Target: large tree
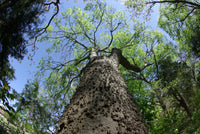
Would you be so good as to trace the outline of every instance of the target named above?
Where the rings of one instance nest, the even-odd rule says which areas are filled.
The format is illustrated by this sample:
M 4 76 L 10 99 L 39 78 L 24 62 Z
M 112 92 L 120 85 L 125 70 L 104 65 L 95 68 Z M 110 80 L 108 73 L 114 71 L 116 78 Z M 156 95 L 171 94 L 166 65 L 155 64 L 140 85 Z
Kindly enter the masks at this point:
M 65 86 L 65 91 L 71 89 L 67 86 L 72 85 L 76 86 L 76 82 L 75 79 L 79 81 L 76 92 L 70 102 L 66 107 L 62 117 L 59 122 L 57 133 L 118 133 L 148 133 L 146 126 L 145 126 L 133 96 L 128 89 L 118 69 L 119 64 L 123 66 L 127 69 L 139 73 L 144 70 L 152 64 L 146 61 L 141 57 L 141 62 L 138 64 L 133 63 L 130 56 L 128 60 L 122 55 L 122 51 L 120 49 L 131 47 L 135 49 L 139 49 L 145 53 L 141 48 L 141 44 L 137 44 L 139 39 L 138 34 L 144 30 L 144 27 L 138 23 L 133 30 L 134 34 L 130 31 L 123 11 L 114 11 L 111 7 L 100 1 L 95 1 L 87 3 L 84 10 L 75 6 L 74 9 L 69 9 L 64 13 L 62 13 L 63 19 L 54 19 L 55 25 L 49 27 L 47 35 L 41 38 L 41 40 L 48 40 L 53 42 L 53 46 L 47 50 L 50 52 L 58 53 L 65 52 L 61 55 L 66 57 L 58 62 L 54 61 L 58 58 L 56 55 L 40 62 L 42 70 L 50 70 L 57 73 L 58 82 L 63 79 L 68 85 Z M 61 96 L 65 96 L 62 93 L 61 91 Z M 57 92 L 58 89 L 53 89 Z M 59 79 L 60 75 L 62 79 Z
M 89 63 L 86 66 L 83 71 L 83 75 L 80 80 L 79 86 L 78 86 L 74 95 L 69 105 L 66 107 L 62 117 L 59 123 L 59 127 L 56 133 L 67 133 L 71 134 L 76 133 L 85 133 L 89 134 L 100 133 L 124 133 L 147 134 L 148 132 L 146 126 L 145 126 L 135 101 L 128 88 L 121 74 L 118 69 L 119 64 L 123 65 L 126 69 L 127 68 L 131 69 L 137 72 L 142 70 L 135 66 L 130 64 L 122 55 L 121 50 L 114 48 L 109 56 L 101 55 L 103 56 L 98 56 L 95 50 L 91 51 Z

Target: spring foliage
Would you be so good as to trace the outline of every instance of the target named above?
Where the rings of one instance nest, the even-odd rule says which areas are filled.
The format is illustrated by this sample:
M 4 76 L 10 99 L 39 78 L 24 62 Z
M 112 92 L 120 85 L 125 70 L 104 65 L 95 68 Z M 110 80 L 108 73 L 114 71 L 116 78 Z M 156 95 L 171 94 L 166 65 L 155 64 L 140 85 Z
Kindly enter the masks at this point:
M 89 60 L 89 52 L 94 48 L 101 55 L 110 53 L 111 49 L 116 47 L 122 50 L 122 54 L 130 63 L 142 68 L 142 66 L 148 64 L 149 66 L 144 68 L 141 72 L 136 72 L 128 70 L 120 66 L 120 70 L 143 115 L 143 119 L 149 128 L 149 132 L 153 134 L 166 133 L 170 133 L 174 134 L 181 133 L 199 133 L 200 119 L 199 99 L 200 95 L 200 79 L 199 40 L 198 36 L 200 19 L 199 14 L 198 2 L 193 1 L 187 2 L 182 2 L 171 1 L 164 3 L 157 1 L 136 1 L 129 0 L 124 3 L 132 11 L 137 11 L 137 16 L 144 12 L 146 7 L 147 18 L 150 17 L 151 9 L 156 3 L 161 3 L 159 14 L 159 29 L 153 29 L 140 22 L 136 18 L 132 18 L 122 11 L 117 11 L 99 0 L 95 1 L 87 1 L 84 8 L 75 7 L 69 8 L 59 16 L 54 19 L 54 23 L 49 27 L 45 35 L 41 36 L 39 41 L 48 41 L 50 46 L 47 50 L 49 57 L 41 59 L 37 76 L 40 86 L 36 87 L 31 86 L 36 82 L 28 83 L 24 91 L 21 95 L 30 104 L 18 103 L 23 118 L 28 114 L 38 117 L 37 119 L 31 118 L 24 119 L 30 122 L 37 126 L 32 128 L 38 128 L 41 132 L 50 131 L 55 127 L 64 108 L 73 94 L 75 88 L 78 84 L 81 71 L 87 64 Z M 48 113 L 49 117 L 43 117 L 43 113 Z M 40 108 L 40 112 L 31 107 Z M 30 92 L 38 92 L 33 94 L 26 95 Z M 19 97 L 18 102 L 24 100 Z M 28 99 L 32 97 L 35 99 Z

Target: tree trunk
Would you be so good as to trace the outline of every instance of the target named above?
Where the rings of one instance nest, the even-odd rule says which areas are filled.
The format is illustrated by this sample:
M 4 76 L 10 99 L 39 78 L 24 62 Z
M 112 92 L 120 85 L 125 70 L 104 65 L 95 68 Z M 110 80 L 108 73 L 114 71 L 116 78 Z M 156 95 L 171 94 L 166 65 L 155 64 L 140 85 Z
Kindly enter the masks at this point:
M 60 118 L 59 127 L 56 132 L 58 134 L 148 134 L 147 128 L 143 122 L 139 111 L 133 98 L 133 97 L 129 91 L 127 86 L 121 74 L 118 69 L 119 62 L 121 57 L 117 52 L 113 51 L 110 56 L 92 56 L 90 61 L 86 67 L 83 72 L 84 73 L 80 81 L 80 85 L 77 87 L 76 92 L 71 100 L 70 104 L 66 106 L 65 110 L 61 119 Z

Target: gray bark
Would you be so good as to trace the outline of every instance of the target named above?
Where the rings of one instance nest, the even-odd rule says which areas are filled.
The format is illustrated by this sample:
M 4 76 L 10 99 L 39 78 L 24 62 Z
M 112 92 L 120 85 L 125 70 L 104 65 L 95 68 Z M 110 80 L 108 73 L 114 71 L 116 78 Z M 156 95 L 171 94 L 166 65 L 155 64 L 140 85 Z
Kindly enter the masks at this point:
M 66 106 L 65 110 L 61 119 L 60 118 L 59 127 L 56 132 L 58 134 L 148 134 L 147 128 L 143 122 L 139 111 L 137 107 L 133 97 L 129 91 L 127 86 L 121 74 L 118 69 L 118 65 L 122 62 L 123 58 L 120 51 L 117 49 L 113 49 L 111 56 L 98 56 L 94 53 L 94 57 L 90 57 L 91 60 L 83 72 L 83 76 L 80 81 L 80 85 L 77 87 L 76 92 L 71 100 L 70 104 Z

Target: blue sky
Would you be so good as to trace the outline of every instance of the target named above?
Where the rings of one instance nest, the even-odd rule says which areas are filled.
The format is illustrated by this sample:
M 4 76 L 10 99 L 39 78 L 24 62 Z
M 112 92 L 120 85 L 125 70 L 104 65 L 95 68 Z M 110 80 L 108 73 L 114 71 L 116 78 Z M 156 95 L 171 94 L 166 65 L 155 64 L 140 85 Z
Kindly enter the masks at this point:
M 11 58 L 10 61 L 11 61 L 11 65 L 14 67 L 15 71 L 15 75 L 16 79 L 10 82 L 11 87 L 15 89 L 17 92 L 21 92 L 27 82 L 27 80 L 32 79 L 34 78 L 34 74 L 38 71 L 37 66 L 38 65 L 41 58 L 44 57 L 48 56 L 48 54 L 46 52 L 46 48 L 50 47 L 48 42 L 42 42 L 44 43 L 39 43 L 37 44 L 39 49 L 36 51 L 34 57 L 33 55 L 33 60 L 29 60 L 26 55 L 25 58 L 20 62 L 16 60 Z M 73 8 L 73 6 L 75 6 L 83 8 L 84 6 L 82 0 L 71 0 L 65 1 L 67 0 L 61 0 L 60 11 L 64 11 L 68 8 Z M 126 8 L 121 4 L 122 2 L 122 0 L 107 0 L 106 2 L 109 4 L 113 5 L 114 8 L 118 10 L 122 10 L 126 11 Z M 152 13 L 152 18 L 150 22 L 147 24 L 153 27 L 156 28 L 157 26 L 158 13 L 156 11 L 153 15 Z M 47 19 L 51 17 L 50 16 L 53 14 L 47 14 Z M 32 48 L 29 48 L 29 52 L 31 49 Z

